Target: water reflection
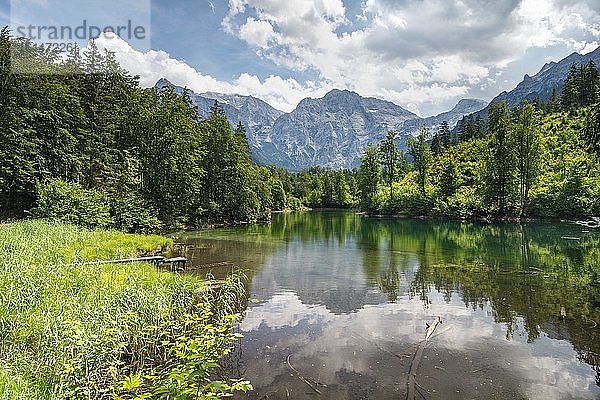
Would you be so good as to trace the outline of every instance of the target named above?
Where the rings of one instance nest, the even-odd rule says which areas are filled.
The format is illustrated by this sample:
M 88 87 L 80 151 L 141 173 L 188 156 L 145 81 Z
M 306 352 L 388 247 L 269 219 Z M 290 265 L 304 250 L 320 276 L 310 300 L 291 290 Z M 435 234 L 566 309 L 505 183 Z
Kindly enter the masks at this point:
M 248 398 L 310 398 L 317 394 L 287 363 L 288 355 L 292 366 L 328 399 L 395 398 L 405 396 L 407 376 L 413 352 L 424 335 L 425 323 L 440 314 L 444 323 L 426 351 L 417 379 L 426 398 L 596 398 L 600 396 L 598 365 L 600 349 L 600 287 L 596 282 L 600 268 L 599 236 L 593 232 L 583 232 L 579 226 L 542 224 L 520 225 L 480 225 L 466 223 L 368 219 L 350 213 L 318 212 L 277 215 L 271 224 L 193 233 L 184 238 L 198 266 L 212 264 L 212 273 L 223 274 L 231 267 L 216 264 L 228 261 L 248 270 L 250 303 L 240 328 L 245 335 L 237 362 L 240 371 L 253 382 L 256 389 Z

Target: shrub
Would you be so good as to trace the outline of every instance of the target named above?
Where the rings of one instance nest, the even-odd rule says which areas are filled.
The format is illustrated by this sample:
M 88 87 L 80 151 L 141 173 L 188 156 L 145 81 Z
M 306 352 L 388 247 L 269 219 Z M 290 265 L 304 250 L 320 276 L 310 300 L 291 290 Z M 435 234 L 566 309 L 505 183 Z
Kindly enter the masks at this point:
M 429 194 L 423 195 L 416 182 L 410 179 L 410 175 L 399 184 L 394 184 L 394 195 L 392 200 L 390 201 L 388 192 L 388 197 L 384 211 L 386 214 L 398 214 L 410 216 L 422 216 L 429 215 L 433 207 L 433 202 Z
M 92 228 L 98 227 L 103 228 L 112 225 L 113 221 L 110 214 L 110 207 L 106 196 L 101 192 L 91 189 L 85 189 L 80 184 L 67 182 L 57 179 L 49 181 L 45 184 L 38 186 L 38 198 L 36 207 L 33 212 L 37 217 L 55 219 L 82 226 Z
M 129 232 L 146 233 L 155 232 L 160 226 L 160 222 L 157 215 L 157 211 L 151 207 L 140 197 L 136 195 L 126 195 L 124 196 L 115 196 L 110 198 L 110 211 L 114 221 L 114 226 L 118 229 Z
M 439 201 L 434 211 L 435 214 L 443 216 L 449 216 L 454 218 L 467 219 L 485 214 L 485 209 L 481 198 L 476 191 L 476 189 L 470 186 L 461 186 L 449 197 L 444 201 Z

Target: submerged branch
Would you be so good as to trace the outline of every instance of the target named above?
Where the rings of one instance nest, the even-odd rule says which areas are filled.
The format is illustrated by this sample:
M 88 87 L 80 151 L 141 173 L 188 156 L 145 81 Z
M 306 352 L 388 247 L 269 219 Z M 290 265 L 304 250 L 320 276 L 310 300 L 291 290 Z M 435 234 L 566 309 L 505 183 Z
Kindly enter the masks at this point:
M 432 336 L 436 329 L 438 325 L 442 323 L 440 316 L 434 318 L 434 319 L 430 325 L 428 323 L 426 334 L 424 339 L 420 342 L 418 347 L 416 351 L 410 366 L 409 374 L 407 382 L 407 393 L 406 400 L 416 400 L 416 387 L 419 386 L 416 380 L 417 371 L 424 352 L 426 346 L 429 340 Z M 420 392 L 421 396 L 424 395 Z
M 290 369 L 295 373 L 298 378 L 309 386 L 314 391 L 321 396 L 322 392 L 318 390 L 318 388 L 300 374 L 300 372 L 295 368 L 293 366 L 290 361 L 291 357 L 290 353 L 287 358 L 287 363 Z

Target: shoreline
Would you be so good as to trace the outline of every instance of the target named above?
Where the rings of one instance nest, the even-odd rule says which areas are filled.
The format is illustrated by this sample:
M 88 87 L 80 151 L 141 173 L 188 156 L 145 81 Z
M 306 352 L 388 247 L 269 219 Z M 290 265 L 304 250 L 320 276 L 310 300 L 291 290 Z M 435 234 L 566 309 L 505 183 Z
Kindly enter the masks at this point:
M 523 218 L 505 217 L 501 218 L 495 217 L 484 217 L 462 218 L 458 218 L 447 216 L 413 216 L 398 214 L 372 214 L 360 211 L 354 214 L 363 216 L 367 218 L 380 219 L 396 219 L 417 220 L 438 221 L 475 222 L 483 224 L 495 224 L 508 223 L 512 224 L 535 223 L 560 223 L 576 225 L 592 229 L 596 229 L 600 228 L 600 217 L 591 217 L 587 219 L 582 219 L 578 220 L 572 219 L 550 218 L 539 218 L 531 217 Z

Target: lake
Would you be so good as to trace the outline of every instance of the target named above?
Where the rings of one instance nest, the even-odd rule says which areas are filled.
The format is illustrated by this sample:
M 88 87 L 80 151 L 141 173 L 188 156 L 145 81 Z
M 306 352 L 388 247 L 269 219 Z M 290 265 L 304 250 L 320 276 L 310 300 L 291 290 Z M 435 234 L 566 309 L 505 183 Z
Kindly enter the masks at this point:
M 412 363 L 419 359 L 413 386 L 417 399 L 600 399 L 600 232 L 572 224 L 489 224 L 368 218 L 351 212 L 315 211 L 274 215 L 271 223 L 193 232 L 179 235 L 197 272 L 222 277 L 233 269 L 245 271 L 248 278 L 248 305 L 238 329 L 245 335 L 227 362 L 227 376 L 243 376 L 253 383 L 255 391 L 240 398 L 265 399 L 405 399 L 410 386 L 408 378 Z M 423 342 L 428 326 L 438 316 L 442 319 L 427 342 Z M 423 347 L 421 357 L 414 357 L 419 347 Z

